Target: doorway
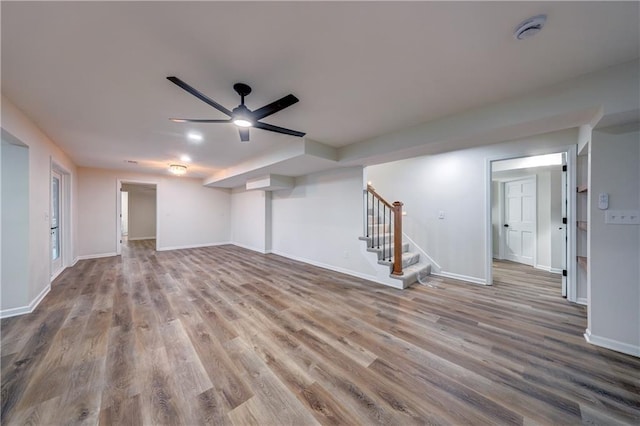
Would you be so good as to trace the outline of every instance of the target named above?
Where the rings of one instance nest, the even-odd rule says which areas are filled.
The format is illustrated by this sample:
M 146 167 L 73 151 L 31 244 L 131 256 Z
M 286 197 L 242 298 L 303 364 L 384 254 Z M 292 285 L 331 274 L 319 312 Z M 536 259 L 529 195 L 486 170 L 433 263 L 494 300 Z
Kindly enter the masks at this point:
M 63 225 L 61 208 L 62 202 L 62 175 L 59 171 L 52 169 L 51 174 L 51 187 L 50 228 L 51 266 L 51 277 L 52 279 L 60 273 L 63 267 L 62 250 L 66 243 L 62 237 L 64 229 Z
M 494 262 L 500 262 L 500 268 L 504 268 L 506 262 L 514 262 L 536 270 L 547 271 L 552 280 L 556 277 L 561 295 L 574 302 L 576 298 L 575 269 L 567 260 L 571 258 L 575 236 L 574 230 L 566 224 L 573 223 L 575 199 L 567 189 L 575 179 L 575 171 L 573 167 L 575 156 L 575 147 L 568 147 L 565 151 L 535 156 L 497 159 L 489 161 L 488 193 L 489 209 L 489 253 L 487 264 L 489 283 L 493 283 L 494 269 Z M 517 270 L 527 269 L 523 266 Z
M 71 232 L 71 176 L 69 171 L 57 163 L 52 158 L 50 169 L 50 193 L 49 230 L 50 252 L 50 278 L 51 282 L 67 267 L 70 265 L 73 256 L 70 242 L 72 241 Z
M 127 244 L 131 241 L 142 240 L 153 240 L 153 245 L 157 247 L 158 234 L 157 217 L 157 183 L 151 182 L 124 180 L 118 180 L 117 205 L 117 232 L 116 236 L 117 250 L 117 254 L 122 254 L 122 246 Z

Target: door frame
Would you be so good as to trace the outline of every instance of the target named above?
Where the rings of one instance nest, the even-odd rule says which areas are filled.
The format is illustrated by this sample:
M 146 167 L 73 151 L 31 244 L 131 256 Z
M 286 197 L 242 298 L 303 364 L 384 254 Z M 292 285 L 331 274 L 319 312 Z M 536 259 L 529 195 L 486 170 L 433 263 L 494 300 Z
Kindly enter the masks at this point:
M 122 252 L 121 227 L 122 202 L 121 193 L 123 184 L 134 184 L 155 185 L 156 189 L 156 252 L 160 244 L 160 227 L 159 202 L 160 186 L 158 181 L 150 181 L 130 179 L 122 179 L 118 178 L 116 181 L 116 194 L 115 192 L 116 200 L 116 233 L 115 237 L 116 247 L 116 254 L 120 256 Z
M 58 271 L 53 271 L 51 258 L 52 246 L 50 235 L 49 236 L 49 250 L 48 254 L 49 260 L 49 270 L 50 282 L 53 282 L 72 262 L 72 256 L 71 201 L 72 194 L 71 187 L 71 172 L 50 156 L 49 189 L 49 223 L 48 228 L 50 227 L 51 209 L 52 199 L 51 182 L 54 172 L 60 175 L 59 223 L 62 229 L 59 234 L 60 242 L 60 250 L 61 266 Z
M 505 259 L 506 245 L 506 234 L 504 231 L 505 218 L 506 198 L 505 183 L 521 180 L 533 180 L 535 189 L 535 197 L 534 210 L 535 220 L 533 234 L 534 238 L 533 247 L 532 266 L 537 265 L 537 248 L 538 244 L 537 237 L 538 220 L 537 215 L 537 204 L 538 206 L 537 194 L 538 188 L 537 175 L 528 175 L 523 177 L 504 179 L 506 180 L 499 180 L 500 184 L 499 202 L 500 216 L 499 224 L 500 224 L 498 233 L 499 235 L 499 255 L 501 259 Z
M 485 163 L 485 238 L 486 244 L 485 249 L 486 257 L 485 267 L 486 285 L 493 285 L 493 245 L 491 199 L 493 194 L 492 187 L 492 162 L 497 161 L 557 153 L 566 153 L 567 177 L 567 205 L 566 248 L 567 260 L 566 265 L 567 277 L 567 300 L 577 303 L 577 263 L 571 259 L 576 259 L 577 227 L 569 224 L 576 224 L 576 191 L 570 188 L 576 188 L 576 175 L 577 145 L 562 146 L 551 148 L 533 149 L 529 152 L 510 154 L 486 158 Z

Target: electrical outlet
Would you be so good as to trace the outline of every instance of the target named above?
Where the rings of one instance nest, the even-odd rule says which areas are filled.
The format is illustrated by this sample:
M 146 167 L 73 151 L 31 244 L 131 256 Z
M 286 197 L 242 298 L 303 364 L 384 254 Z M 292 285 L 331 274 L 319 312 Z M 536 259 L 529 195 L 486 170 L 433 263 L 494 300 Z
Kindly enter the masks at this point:
M 441 211 L 438 212 L 438 219 L 444 219 L 445 217 L 445 212 L 441 210 Z
M 640 212 L 636 210 L 608 210 L 605 214 L 605 223 L 608 224 L 631 225 L 636 225 L 640 224 Z

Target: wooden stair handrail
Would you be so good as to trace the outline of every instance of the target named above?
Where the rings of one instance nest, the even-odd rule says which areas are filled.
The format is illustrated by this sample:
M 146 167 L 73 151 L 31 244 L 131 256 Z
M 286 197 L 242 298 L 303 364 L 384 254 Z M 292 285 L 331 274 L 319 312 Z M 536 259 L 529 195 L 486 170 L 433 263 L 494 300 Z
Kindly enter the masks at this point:
M 389 208 L 393 215 L 394 227 L 394 238 L 393 242 L 394 246 L 393 261 L 391 275 L 401 276 L 403 275 L 402 260 L 402 212 L 403 202 L 397 201 L 390 203 L 387 201 L 379 194 L 375 191 L 374 187 L 369 184 L 367 186 L 367 190 L 373 197 L 381 202 Z

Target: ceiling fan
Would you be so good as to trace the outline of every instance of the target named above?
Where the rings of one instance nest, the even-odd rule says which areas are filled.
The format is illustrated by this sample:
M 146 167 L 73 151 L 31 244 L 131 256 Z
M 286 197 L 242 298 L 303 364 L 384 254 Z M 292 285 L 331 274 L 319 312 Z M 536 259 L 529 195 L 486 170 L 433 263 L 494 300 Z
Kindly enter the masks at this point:
M 171 121 L 178 122 L 213 123 L 232 123 L 238 126 L 241 141 L 245 142 L 249 140 L 249 128 L 251 127 L 284 134 L 301 137 L 305 135 L 305 133 L 276 126 L 258 121 L 298 102 L 298 98 L 291 94 L 253 111 L 249 110 L 244 103 L 244 98 L 251 93 L 251 87 L 243 83 L 238 83 L 234 84 L 234 90 L 241 96 L 241 104 L 231 111 L 211 99 L 175 76 L 169 76 L 167 79 L 199 99 L 221 112 L 230 117 L 229 119 L 192 119 L 170 118 Z

